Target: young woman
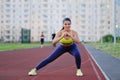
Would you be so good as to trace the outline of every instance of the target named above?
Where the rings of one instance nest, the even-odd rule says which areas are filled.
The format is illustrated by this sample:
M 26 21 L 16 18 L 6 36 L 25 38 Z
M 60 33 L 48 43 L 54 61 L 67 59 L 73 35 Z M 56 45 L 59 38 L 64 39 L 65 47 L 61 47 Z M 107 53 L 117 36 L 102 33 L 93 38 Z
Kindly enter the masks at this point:
M 40 38 L 41 48 L 44 46 L 44 37 L 45 37 L 42 31 Z
M 52 41 L 54 39 L 56 34 L 54 32 L 52 35 Z M 53 44 L 53 47 L 56 47 L 56 44 Z
M 56 34 L 55 38 L 54 38 L 52 43 L 55 44 L 57 44 L 59 41 L 60 45 L 54 50 L 56 51 L 53 51 L 53 53 L 41 62 L 38 64 L 40 65 L 38 65 L 29 72 L 28 75 L 33 76 L 33 75 L 37 75 L 37 70 L 38 70 L 45 66 L 49 63 L 53 61 L 66 52 L 68 52 L 73 56 L 74 56 L 76 64 L 77 69 L 76 76 L 83 76 L 83 74 L 80 68 L 81 68 L 81 58 L 79 50 L 76 44 L 79 44 L 80 43 L 77 32 L 74 32 L 76 31 L 69 29 L 71 28 L 70 24 L 71 26 L 71 22 L 70 18 L 65 18 L 63 21 L 63 26 L 62 30 L 61 30 Z

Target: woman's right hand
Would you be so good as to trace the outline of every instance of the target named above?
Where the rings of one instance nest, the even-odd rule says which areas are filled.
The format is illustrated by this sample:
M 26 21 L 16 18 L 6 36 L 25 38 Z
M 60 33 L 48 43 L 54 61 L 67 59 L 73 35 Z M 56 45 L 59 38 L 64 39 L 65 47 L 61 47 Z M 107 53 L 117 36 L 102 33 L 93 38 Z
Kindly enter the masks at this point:
M 61 36 L 60 37 L 62 38 L 66 36 L 67 35 L 66 32 L 61 32 Z

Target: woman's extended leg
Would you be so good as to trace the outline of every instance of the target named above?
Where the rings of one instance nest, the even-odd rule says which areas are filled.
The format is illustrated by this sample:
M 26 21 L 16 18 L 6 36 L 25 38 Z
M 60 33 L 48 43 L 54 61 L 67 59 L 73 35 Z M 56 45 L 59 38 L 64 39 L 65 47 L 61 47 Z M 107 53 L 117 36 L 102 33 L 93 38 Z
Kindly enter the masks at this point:
M 36 66 L 36 70 L 38 70 L 45 66 L 49 63 L 53 61 L 60 56 L 65 52 L 65 49 L 61 46 L 57 48 L 51 55 L 46 58 Z
M 45 66 L 49 63 L 53 61 L 64 53 L 66 52 L 66 51 L 63 46 L 60 45 L 52 54 L 42 61 L 36 66 L 37 67 L 33 69 L 27 74 L 30 75 L 37 75 L 36 70 L 38 70 Z

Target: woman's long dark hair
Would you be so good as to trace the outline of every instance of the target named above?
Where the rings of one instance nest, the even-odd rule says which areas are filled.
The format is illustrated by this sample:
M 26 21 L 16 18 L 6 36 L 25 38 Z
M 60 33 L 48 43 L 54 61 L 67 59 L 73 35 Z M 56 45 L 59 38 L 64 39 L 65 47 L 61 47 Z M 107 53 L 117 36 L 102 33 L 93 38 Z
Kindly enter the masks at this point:
M 71 19 L 69 18 L 64 18 L 63 20 L 63 24 L 65 21 L 69 21 L 71 25 Z M 63 26 L 61 30 L 65 29 L 64 28 Z

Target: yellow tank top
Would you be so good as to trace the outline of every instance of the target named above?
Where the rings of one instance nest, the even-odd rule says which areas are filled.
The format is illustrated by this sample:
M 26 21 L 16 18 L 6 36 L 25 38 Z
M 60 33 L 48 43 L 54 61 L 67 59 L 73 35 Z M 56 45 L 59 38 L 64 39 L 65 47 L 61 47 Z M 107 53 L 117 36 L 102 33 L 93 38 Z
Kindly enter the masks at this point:
M 68 44 L 73 42 L 72 38 L 65 40 L 67 39 L 63 38 L 60 40 L 61 43 Z
M 68 44 L 73 42 L 73 39 L 71 38 L 67 39 L 63 38 L 59 41 L 61 42 L 59 43 Z M 70 33 L 72 34 L 72 30 Z

